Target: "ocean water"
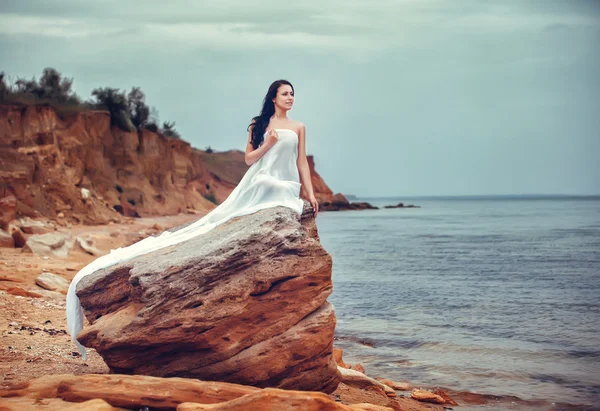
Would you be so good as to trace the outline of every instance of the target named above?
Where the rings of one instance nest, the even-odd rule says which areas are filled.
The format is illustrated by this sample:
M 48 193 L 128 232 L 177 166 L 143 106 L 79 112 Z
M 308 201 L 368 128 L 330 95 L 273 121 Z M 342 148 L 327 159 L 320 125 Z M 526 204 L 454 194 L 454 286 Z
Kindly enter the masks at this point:
M 317 221 L 322 244 L 332 256 L 334 291 L 329 300 L 335 305 L 337 320 L 336 345 L 344 349 L 346 362 L 362 362 L 370 375 L 409 381 L 417 385 L 446 387 L 450 389 L 576 404 L 600 405 L 600 197 L 579 198 L 561 197 L 557 198 L 459 198 L 359 199 L 380 206 L 400 202 L 422 206 L 414 209 L 390 209 L 321 213 Z

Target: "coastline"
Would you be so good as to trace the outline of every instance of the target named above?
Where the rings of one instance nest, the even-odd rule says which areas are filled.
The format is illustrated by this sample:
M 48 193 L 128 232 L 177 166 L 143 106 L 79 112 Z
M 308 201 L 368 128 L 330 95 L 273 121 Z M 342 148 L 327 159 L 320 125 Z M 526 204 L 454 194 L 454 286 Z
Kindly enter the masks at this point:
M 78 375 L 108 373 L 108 368 L 97 353 L 91 351 L 87 362 L 83 362 L 66 331 L 66 324 L 64 294 L 45 290 L 36 285 L 36 279 L 42 272 L 51 272 L 70 281 L 77 271 L 97 257 L 75 247 L 67 258 L 37 256 L 17 248 L 12 249 L 4 248 L 0 252 L 0 306 L 2 314 L 0 318 L 0 334 L 2 338 L 2 348 L 0 352 L 0 370 L 2 389 L 43 375 L 72 373 Z M 69 233 L 74 237 L 85 235 L 95 239 L 95 248 L 105 251 L 116 246 L 128 245 L 148 235 L 154 235 L 161 231 L 196 220 L 200 216 L 192 214 L 180 214 L 175 216 L 144 218 L 124 218 L 124 223 L 92 226 L 75 225 L 71 227 L 61 227 L 60 231 Z M 516 397 L 481 394 L 464 391 L 453 391 L 451 387 L 421 387 L 430 390 L 441 388 L 461 405 L 456 408 L 468 410 L 470 406 L 491 409 L 558 409 L 545 400 L 523 400 Z M 357 388 L 342 384 L 330 397 L 335 400 L 351 403 L 367 402 L 383 406 L 390 400 L 379 391 L 372 388 Z M 443 410 L 443 406 L 419 402 L 410 398 L 410 390 L 397 390 L 397 402 L 403 405 L 401 409 L 422 410 Z M 595 408 L 569 404 L 559 404 L 562 410 L 591 410 Z M 365 373 L 371 377 L 386 378 L 386 375 L 371 375 L 368 368 Z M 357 336 L 351 336 L 360 344 L 369 344 Z M 354 358 L 351 351 L 346 351 L 347 358 Z M 413 382 L 403 381 L 413 388 Z

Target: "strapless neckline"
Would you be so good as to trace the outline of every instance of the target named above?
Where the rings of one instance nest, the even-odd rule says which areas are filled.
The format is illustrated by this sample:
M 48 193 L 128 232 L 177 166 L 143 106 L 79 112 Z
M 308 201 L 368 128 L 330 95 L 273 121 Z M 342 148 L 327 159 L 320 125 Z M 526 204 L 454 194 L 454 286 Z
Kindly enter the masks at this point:
M 285 130 L 290 131 L 296 135 L 297 136 L 299 135 L 293 130 L 285 128 L 275 128 L 275 130 Z

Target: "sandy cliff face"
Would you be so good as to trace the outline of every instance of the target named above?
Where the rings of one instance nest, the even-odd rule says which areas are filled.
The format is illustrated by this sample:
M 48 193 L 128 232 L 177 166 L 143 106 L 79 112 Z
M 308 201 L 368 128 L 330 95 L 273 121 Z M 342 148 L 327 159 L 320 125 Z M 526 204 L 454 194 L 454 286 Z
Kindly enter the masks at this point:
M 128 133 L 111 125 L 109 112 L 99 111 L 80 112 L 61 117 L 51 106 L 31 106 L 1 105 L 0 110 L 0 186 L 4 196 L 14 195 L 16 199 L 16 216 L 60 218 L 87 224 L 100 224 L 119 219 L 119 215 L 136 216 L 169 215 L 192 209 L 206 212 L 225 199 L 237 184 L 247 169 L 242 151 L 208 153 L 192 148 L 189 143 L 146 130 Z M 332 192 L 314 170 L 314 162 L 310 158 L 312 179 L 318 199 L 325 200 Z

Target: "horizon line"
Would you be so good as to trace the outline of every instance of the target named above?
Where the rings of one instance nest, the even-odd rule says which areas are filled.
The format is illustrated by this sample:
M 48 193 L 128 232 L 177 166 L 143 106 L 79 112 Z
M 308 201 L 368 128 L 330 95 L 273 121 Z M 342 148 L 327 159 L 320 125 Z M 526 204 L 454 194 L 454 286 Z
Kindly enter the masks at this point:
M 345 196 L 349 196 L 360 199 L 381 199 L 404 198 L 466 198 L 483 197 L 487 198 L 494 197 L 538 197 L 552 198 L 561 197 L 596 197 L 600 198 L 600 193 L 596 194 L 563 194 L 559 193 L 549 194 L 545 193 L 541 194 L 530 193 L 526 194 L 456 194 L 434 195 L 372 195 L 366 196 L 350 194 L 344 194 Z

